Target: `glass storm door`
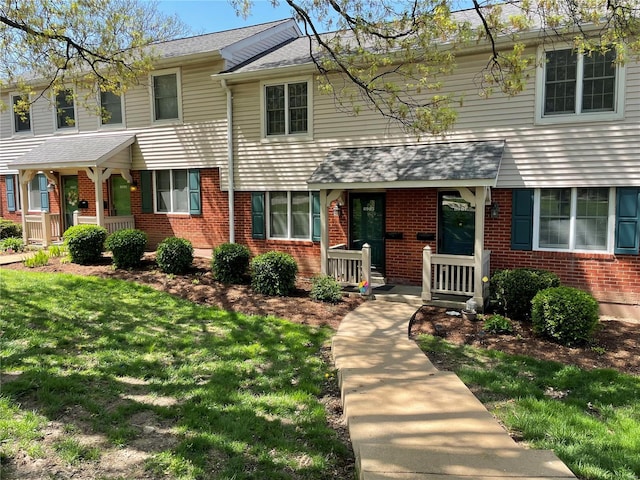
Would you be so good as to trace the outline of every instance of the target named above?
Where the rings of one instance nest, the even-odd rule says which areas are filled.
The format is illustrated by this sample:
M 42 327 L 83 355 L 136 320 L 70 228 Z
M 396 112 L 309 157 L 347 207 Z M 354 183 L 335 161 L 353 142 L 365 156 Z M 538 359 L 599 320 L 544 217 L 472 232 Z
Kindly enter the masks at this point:
M 125 179 L 120 176 L 111 176 L 111 202 L 113 210 L 112 214 L 116 216 L 126 216 L 131 215 L 131 208 L 130 185 Z
M 385 197 L 383 193 L 365 193 L 361 194 L 350 194 L 350 201 L 349 219 L 350 223 L 350 249 L 359 250 L 366 243 L 371 246 L 371 257 L 372 266 L 382 273 L 384 273 L 385 260 L 385 246 L 384 242 L 385 224 Z
M 77 211 L 79 199 L 78 180 L 78 176 L 62 176 L 62 183 L 63 204 L 64 222 L 64 230 L 74 225 L 73 224 L 73 214 Z
M 439 205 L 438 253 L 442 254 L 465 255 L 472 256 L 474 253 L 475 229 L 475 207 L 470 205 L 456 190 L 451 192 L 440 192 L 438 197 Z

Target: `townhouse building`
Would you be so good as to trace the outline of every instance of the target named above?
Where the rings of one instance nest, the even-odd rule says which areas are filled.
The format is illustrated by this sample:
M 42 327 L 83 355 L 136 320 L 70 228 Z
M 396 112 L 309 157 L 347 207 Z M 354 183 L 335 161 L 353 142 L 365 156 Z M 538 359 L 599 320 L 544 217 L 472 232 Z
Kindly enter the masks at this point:
M 75 106 L 71 95 L 59 94 L 56 110 L 44 99 L 36 100 L 26 120 L 7 110 L 0 118 L 0 216 L 23 222 L 26 241 L 49 242 L 74 223 L 98 223 L 111 230 L 134 226 L 148 233 L 151 247 L 170 235 L 188 238 L 197 248 L 211 248 L 228 241 L 247 244 L 254 253 L 275 249 L 293 254 L 305 276 L 324 271 L 358 280 L 362 275 L 362 247 L 367 244 L 368 263 L 390 283 L 423 285 L 425 295 L 452 293 L 485 299 L 485 279 L 496 269 L 522 267 L 544 268 L 556 272 L 564 283 L 590 291 L 602 303 L 640 306 L 640 65 L 635 60 L 620 66 L 612 53 L 580 55 L 561 42 L 543 45 L 533 39 L 528 50 L 539 58 L 523 93 L 513 97 L 497 93 L 484 99 L 475 80 L 487 61 L 487 50 L 476 48 L 458 56 L 457 67 L 445 84 L 464 98 L 455 127 L 444 136 L 415 138 L 367 108 L 355 117 L 337 107 L 333 96 L 320 94 L 308 39 L 291 19 L 159 44 L 157 69 L 122 98 L 106 94 L 95 102 L 112 115 L 106 120 Z M 11 106 L 16 96 L 2 91 L 2 99 Z

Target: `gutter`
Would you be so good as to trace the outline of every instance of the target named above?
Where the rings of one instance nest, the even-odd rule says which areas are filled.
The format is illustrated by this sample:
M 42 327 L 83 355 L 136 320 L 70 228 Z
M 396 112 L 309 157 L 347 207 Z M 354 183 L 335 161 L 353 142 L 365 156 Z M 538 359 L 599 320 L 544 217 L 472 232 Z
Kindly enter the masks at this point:
M 228 157 L 227 161 L 228 167 L 228 202 L 229 224 L 229 243 L 235 243 L 235 215 L 234 202 L 235 198 L 234 191 L 234 159 L 233 136 L 233 97 L 232 92 L 227 83 L 225 78 L 220 79 L 222 88 L 226 91 L 227 107 L 227 145 Z

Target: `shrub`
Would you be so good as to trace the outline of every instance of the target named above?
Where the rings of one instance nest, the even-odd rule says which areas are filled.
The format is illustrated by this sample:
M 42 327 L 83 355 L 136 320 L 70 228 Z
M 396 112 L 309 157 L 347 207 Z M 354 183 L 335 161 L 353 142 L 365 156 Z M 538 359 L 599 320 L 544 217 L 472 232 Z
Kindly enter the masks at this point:
M 105 228 L 97 225 L 92 225 L 84 224 L 70 227 L 64 232 L 63 236 L 64 242 L 69 254 L 72 263 L 85 264 L 90 264 L 99 260 L 104 249 L 104 244 L 108 233 Z
M 310 294 L 310 297 L 315 300 L 331 303 L 336 303 L 340 301 L 342 297 L 342 288 L 338 282 L 332 277 L 325 275 L 320 275 L 312 278 L 312 286 Z
M 44 250 L 40 250 L 32 256 L 24 260 L 24 265 L 29 268 L 32 268 L 47 265 L 49 260 L 49 256 Z
M 555 273 L 543 270 L 521 268 L 496 271 L 490 280 L 490 300 L 497 312 L 510 318 L 521 320 L 529 320 L 531 315 L 531 300 L 540 290 L 561 285 L 559 279 Z
M 255 291 L 267 295 L 272 295 L 285 296 L 294 290 L 296 277 L 298 269 L 296 262 L 291 255 L 281 252 L 272 251 L 257 256 L 251 261 L 252 281 L 252 286 Z
M 140 264 L 147 244 L 147 235 L 143 231 L 135 229 L 123 229 L 115 232 L 107 237 L 105 244 L 105 248 L 113 253 L 113 263 L 116 268 L 127 268 L 134 267 Z
M 0 240 L 3 239 L 12 237 L 21 238 L 22 236 L 22 225 L 13 221 L 5 219 L 0 219 Z
M 22 252 L 24 249 L 24 244 L 22 238 L 8 237 L 0 240 L 0 252 L 6 252 L 13 253 Z
M 156 261 L 161 270 L 166 273 L 173 274 L 181 274 L 186 272 L 192 264 L 194 256 L 192 243 L 184 238 L 174 237 L 170 237 L 165 239 L 158 245 L 156 255 Z
M 588 293 L 572 287 L 555 287 L 540 291 L 534 298 L 532 304 L 532 319 L 534 332 L 546 336 L 559 343 L 569 346 L 585 342 L 590 340 L 599 321 L 597 301 Z
M 513 325 L 510 319 L 498 314 L 494 314 L 485 318 L 483 325 L 483 330 L 490 333 L 499 334 L 509 334 L 513 332 Z
M 211 264 L 213 275 L 215 279 L 226 284 L 235 284 L 242 283 L 249 267 L 250 253 L 248 247 L 239 244 L 231 243 L 226 243 L 214 248 Z

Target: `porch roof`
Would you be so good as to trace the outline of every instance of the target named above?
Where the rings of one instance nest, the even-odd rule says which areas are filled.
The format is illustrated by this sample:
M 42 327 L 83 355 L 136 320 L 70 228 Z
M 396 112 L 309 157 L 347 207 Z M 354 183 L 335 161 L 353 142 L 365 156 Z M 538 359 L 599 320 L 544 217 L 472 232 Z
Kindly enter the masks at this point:
M 505 140 L 436 143 L 419 145 L 385 146 L 332 149 L 307 181 L 310 189 L 330 189 L 409 188 L 439 187 L 448 186 L 495 186 L 505 144 Z
M 65 136 L 50 138 L 18 158 L 7 166 L 22 170 L 48 170 L 73 167 L 74 168 L 108 166 L 108 160 L 126 148 L 133 144 L 136 138 L 134 134 L 106 134 L 102 135 L 89 135 Z

